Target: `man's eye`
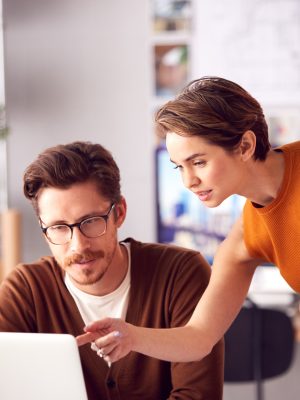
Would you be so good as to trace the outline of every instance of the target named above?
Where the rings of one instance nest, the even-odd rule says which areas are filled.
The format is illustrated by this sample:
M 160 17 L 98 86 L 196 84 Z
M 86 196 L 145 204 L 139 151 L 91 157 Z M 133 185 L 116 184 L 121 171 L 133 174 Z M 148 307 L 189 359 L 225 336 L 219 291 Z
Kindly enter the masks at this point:
M 172 168 L 177 169 L 182 169 L 182 166 L 180 165 L 176 165 Z
M 86 225 L 91 225 L 99 223 L 99 222 L 101 219 L 100 217 L 96 217 L 94 218 L 90 218 L 84 221 L 83 224 L 83 225 L 88 226 Z
M 64 231 L 68 229 L 69 228 L 65 225 L 55 225 L 48 228 L 49 229 L 52 231 L 56 231 L 56 232 L 60 231 Z

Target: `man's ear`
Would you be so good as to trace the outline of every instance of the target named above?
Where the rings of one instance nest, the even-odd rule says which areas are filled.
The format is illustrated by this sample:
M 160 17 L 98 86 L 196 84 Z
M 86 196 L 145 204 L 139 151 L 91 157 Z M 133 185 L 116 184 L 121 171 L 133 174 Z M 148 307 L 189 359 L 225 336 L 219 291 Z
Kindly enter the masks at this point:
M 120 202 L 116 204 L 115 209 L 115 216 L 116 224 L 118 228 L 122 225 L 126 217 L 127 209 L 127 204 L 125 199 L 122 195 Z
M 249 160 L 254 154 L 256 147 L 256 137 L 253 131 L 249 130 L 244 133 L 240 142 L 239 148 L 240 150 L 242 160 L 245 161 Z

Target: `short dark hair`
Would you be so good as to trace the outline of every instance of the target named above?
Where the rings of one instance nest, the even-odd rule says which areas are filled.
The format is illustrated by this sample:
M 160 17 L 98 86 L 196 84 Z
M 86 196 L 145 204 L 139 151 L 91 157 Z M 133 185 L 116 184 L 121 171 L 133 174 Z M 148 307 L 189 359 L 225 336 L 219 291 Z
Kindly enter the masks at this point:
M 234 150 L 238 145 L 244 133 L 248 130 L 253 131 L 256 137 L 256 147 L 254 155 L 254 159 L 264 160 L 270 147 L 268 135 L 268 128 L 262 108 L 257 100 L 252 97 L 247 91 L 237 84 L 223 78 L 206 76 L 189 83 L 177 97 L 173 100 L 168 102 L 157 111 L 155 119 L 157 127 L 158 135 L 164 138 L 168 132 L 174 132 L 183 136 L 200 136 L 212 144 L 218 145 L 229 151 Z
M 89 181 L 95 182 L 100 194 L 107 198 L 112 202 L 118 203 L 121 199 L 120 176 L 119 169 L 110 152 L 100 145 L 89 142 L 76 141 L 72 143 L 50 147 L 38 155 L 37 159 L 30 164 L 25 171 L 23 181 L 24 185 L 23 187 L 25 195 L 31 202 L 38 215 L 38 196 L 40 189 L 48 187 L 61 188 L 67 188 L 74 184 Z

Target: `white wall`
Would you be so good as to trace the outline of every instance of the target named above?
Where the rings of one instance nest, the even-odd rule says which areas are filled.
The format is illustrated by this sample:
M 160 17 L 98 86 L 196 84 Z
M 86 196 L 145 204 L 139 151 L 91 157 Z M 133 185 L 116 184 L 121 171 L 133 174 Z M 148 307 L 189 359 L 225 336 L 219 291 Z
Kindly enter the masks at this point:
M 4 103 L 5 99 L 4 86 L 5 85 L 1 83 L 3 82 L 4 84 L 4 72 L 3 53 L 3 36 L 2 17 L 2 4 L 0 0 L 0 105 Z
M 23 212 L 23 261 L 31 261 L 48 251 L 39 231 L 37 222 L 29 204 L 22 194 L 22 175 L 25 168 L 44 147 L 79 139 L 98 142 L 111 150 L 121 170 L 123 192 L 128 202 L 128 213 L 127 220 L 120 234 L 120 238 L 129 235 L 145 241 L 155 241 L 154 164 L 154 138 L 151 129 L 150 93 L 151 89 L 150 77 L 149 20 L 149 2 L 137 0 L 53 0 L 49 1 L 35 0 L 3 0 L 5 60 L 6 98 L 7 113 L 10 132 L 8 147 L 9 167 L 9 204 Z

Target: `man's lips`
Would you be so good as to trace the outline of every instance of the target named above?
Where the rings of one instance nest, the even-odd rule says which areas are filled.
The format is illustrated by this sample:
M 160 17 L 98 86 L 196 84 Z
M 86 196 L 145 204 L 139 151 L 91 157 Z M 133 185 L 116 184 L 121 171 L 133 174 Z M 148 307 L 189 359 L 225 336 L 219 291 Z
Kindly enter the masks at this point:
M 96 259 L 95 258 L 91 259 L 87 259 L 71 263 L 74 265 L 74 264 L 77 265 L 83 265 L 88 264 L 94 261 Z
M 85 264 L 95 260 L 95 258 L 91 259 L 85 259 L 75 262 L 75 264 Z
M 92 262 L 96 260 L 97 259 L 90 259 L 88 260 L 84 260 L 77 262 L 76 262 L 69 264 L 69 267 L 75 267 L 81 269 L 86 268 L 84 267 L 89 267 L 92 263 Z
M 65 258 L 64 263 L 65 267 L 71 266 L 73 265 L 77 265 L 82 267 L 90 264 L 94 261 L 99 258 L 103 258 L 104 257 L 104 253 L 100 250 L 101 251 L 86 251 L 85 253 L 81 254 L 74 254 L 70 256 Z

